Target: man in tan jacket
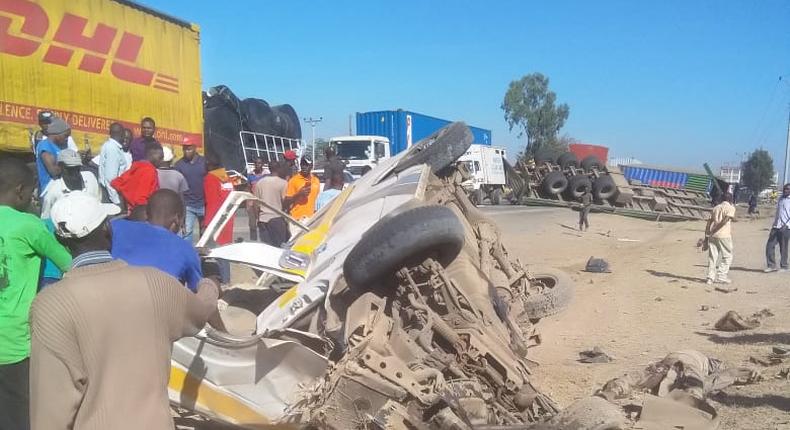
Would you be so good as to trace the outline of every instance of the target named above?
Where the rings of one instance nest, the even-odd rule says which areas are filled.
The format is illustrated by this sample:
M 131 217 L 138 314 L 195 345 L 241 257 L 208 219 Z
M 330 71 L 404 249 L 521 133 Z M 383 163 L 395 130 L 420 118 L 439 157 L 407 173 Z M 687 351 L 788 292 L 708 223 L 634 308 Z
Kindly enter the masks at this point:
M 30 376 L 32 428 L 41 430 L 60 429 L 142 429 L 153 430 L 174 428 L 168 401 L 169 360 L 173 341 L 198 332 L 217 308 L 218 288 L 214 282 L 204 279 L 198 285 L 197 293 L 189 292 L 178 280 L 156 269 L 145 267 L 132 267 L 110 256 L 111 229 L 107 217 L 118 210 L 79 193 L 72 193 L 56 203 L 51 213 L 58 235 L 75 256 L 72 268 L 62 280 L 40 293 L 33 303 L 31 314 L 32 347 Z

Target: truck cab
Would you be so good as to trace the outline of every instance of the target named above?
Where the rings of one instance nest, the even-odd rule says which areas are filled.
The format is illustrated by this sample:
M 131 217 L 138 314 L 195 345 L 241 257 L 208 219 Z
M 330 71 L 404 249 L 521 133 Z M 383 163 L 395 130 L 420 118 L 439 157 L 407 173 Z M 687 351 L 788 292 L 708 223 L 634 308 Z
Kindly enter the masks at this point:
M 495 205 L 500 204 L 506 182 L 505 170 L 503 161 L 507 156 L 504 148 L 487 145 L 473 144 L 465 154 L 459 158 L 457 162 L 464 163 L 472 178 L 466 181 L 462 185 L 469 195 L 473 203 L 480 204 L 487 198 Z
M 390 141 L 386 137 L 367 135 L 359 135 L 357 136 L 344 136 L 334 137 L 330 139 L 330 145 L 335 151 L 337 157 L 345 162 L 347 166 L 347 170 L 357 179 L 375 167 L 381 161 L 391 157 L 390 146 Z

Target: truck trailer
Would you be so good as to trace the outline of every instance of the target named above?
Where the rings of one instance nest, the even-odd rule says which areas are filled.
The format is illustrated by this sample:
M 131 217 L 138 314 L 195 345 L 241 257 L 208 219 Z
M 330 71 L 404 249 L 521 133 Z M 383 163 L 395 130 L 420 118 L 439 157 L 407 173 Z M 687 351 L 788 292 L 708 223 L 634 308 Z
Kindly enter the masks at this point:
M 451 121 L 409 111 L 400 109 L 394 110 L 356 113 L 356 136 L 341 136 L 330 139 L 330 143 L 335 149 L 339 157 L 347 163 L 350 172 L 358 177 L 370 170 L 382 160 L 389 158 L 399 153 L 445 126 L 451 123 Z M 469 127 L 474 137 L 473 143 L 480 145 L 491 145 L 491 131 L 476 127 Z
M 96 154 L 107 137 L 110 123 L 119 122 L 139 136 L 141 118 L 152 117 L 157 122 L 156 138 L 163 144 L 182 144 L 185 138 L 202 147 L 203 123 L 198 26 L 127 0 L 86 0 L 78 1 L 46 0 L 9 0 L 0 2 L 0 20 L 4 34 L 0 38 L 0 67 L 3 77 L 0 83 L 0 151 L 32 157 L 30 136 L 39 129 L 37 117 L 40 111 L 49 110 L 70 124 L 73 138 L 81 150 L 91 148 Z

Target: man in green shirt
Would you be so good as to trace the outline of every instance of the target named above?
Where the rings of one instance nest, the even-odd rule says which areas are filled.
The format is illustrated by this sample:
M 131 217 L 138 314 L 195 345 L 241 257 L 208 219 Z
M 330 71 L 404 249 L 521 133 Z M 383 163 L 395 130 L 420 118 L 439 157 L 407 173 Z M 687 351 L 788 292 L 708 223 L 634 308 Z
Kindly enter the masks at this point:
M 64 272 L 71 266 L 71 256 L 47 229 L 41 220 L 33 215 L 24 212 L 30 205 L 35 182 L 35 176 L 20 159 L 4 158 L 0 160 L 0 229 L 0 429 L 29 429 L 29 370 L 30 338 L 29 317 L 30 307 L 36 293 L 43 258 L 49 258 Z

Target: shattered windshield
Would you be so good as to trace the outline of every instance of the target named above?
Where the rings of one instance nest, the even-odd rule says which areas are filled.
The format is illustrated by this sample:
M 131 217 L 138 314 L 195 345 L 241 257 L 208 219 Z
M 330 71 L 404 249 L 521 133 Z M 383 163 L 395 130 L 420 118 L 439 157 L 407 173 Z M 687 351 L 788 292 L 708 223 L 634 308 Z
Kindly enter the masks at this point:
M 338 158 L 345 160 L 365 160 L 370 158 L 370 142 L 366 141 L 336 141 L 334 143 Z

